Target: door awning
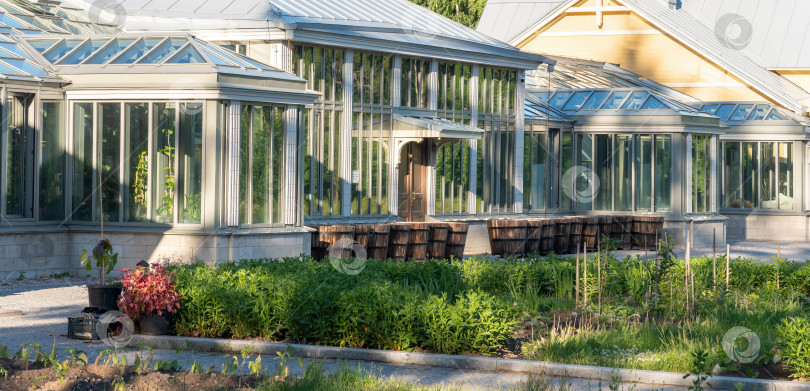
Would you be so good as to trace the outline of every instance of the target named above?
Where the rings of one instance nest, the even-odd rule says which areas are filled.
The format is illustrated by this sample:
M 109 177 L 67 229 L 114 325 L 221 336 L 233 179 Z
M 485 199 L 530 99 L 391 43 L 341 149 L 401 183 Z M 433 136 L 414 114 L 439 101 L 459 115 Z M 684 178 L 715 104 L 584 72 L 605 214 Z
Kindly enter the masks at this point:
M 484 130 L 456 122 L 438 118 L 416 117 L 393 114 L 394 125 L 393 128 L 395 138 L 430 138 L 453 139 L 478 139 L 483 135 Z

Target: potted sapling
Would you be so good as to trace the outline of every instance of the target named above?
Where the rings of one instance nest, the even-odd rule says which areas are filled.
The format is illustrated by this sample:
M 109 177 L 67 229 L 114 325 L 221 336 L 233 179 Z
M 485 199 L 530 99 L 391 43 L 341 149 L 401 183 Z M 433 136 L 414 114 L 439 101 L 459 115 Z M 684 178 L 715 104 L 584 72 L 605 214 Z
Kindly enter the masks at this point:
M 117 310 L 117 301 L 122 289 L 120 281 L 113 279 L 108 279 L 107 276 L 114 268 L 118 260 L 118 254 L 113 251 L 110 241 L 107 239 L 102 239 L 93 249 L 90 255 L 87 250 L 83 250 L 79 260 L 86 270 L 90 271 L 92 267 L 92 260 L 94 260 L 99 273 L 99 278 L 96 285 L 88 285 L 88 291 L 89 305 L 92 307 L 102 307 L 111 310 Z

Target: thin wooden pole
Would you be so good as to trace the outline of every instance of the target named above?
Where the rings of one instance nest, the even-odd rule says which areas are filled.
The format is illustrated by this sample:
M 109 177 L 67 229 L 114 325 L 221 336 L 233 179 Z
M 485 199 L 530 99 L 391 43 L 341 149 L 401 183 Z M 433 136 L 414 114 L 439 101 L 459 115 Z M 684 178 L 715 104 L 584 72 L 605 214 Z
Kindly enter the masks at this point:
M 575 297 L 575 302 L 577 307 L 579 306 L 580 290 L 580 250 L 578 246 L 577 245 L 576 264 L 576 274 Z
M 726 261 L 726 291 L 728 291 L 730 278 L 730 244 L 727 244 Z
M 602 310 L 602 281 L 601 258 L 601 238 L 598 239 L 597 246 L 597 252 L 598 282 L 598 312 L 601 317 Z
M 583 242 L 584 258 L 584 289 L 583 293 L 584 297 L 584 306 L 587 307 L 588 303 L 588 281 L 587 250 L 587 244 Z
M 687 237 L 686 241 L 685 258 L 685 287 L 686 299 L 687 311 L 690 307 L 690 291 L 689 287 L 690 277 L 690 270 L 691 250 L 690 252 L 691 242 L 690 237 Z
M 717 276 L 716 250 L 716 228 L 713 228 L 713 289 L 716 290 Z

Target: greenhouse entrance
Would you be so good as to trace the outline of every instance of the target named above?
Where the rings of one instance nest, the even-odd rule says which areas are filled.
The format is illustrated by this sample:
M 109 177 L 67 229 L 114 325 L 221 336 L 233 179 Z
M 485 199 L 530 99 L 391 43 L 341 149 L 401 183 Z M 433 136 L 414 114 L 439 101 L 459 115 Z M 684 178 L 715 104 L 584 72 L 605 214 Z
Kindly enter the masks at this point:
M 409 142 L 402 147 L 400 155 L 399 166 L 399 173 L 398 216 L 409 221 L 413 221 L 420 222 L 425 220 L 426 210 L 426 193 L 427 189 L 426 176 L 427 154 L 426 149 L 427 141 Z

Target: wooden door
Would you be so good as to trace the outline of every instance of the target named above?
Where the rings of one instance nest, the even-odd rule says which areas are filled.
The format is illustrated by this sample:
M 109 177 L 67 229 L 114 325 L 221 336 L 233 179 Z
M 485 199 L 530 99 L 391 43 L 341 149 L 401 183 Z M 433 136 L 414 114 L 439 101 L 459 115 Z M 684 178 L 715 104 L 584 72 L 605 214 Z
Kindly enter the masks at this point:
M 425 220 L 426 210 L 426 199 L 425 195 L 426 189 L 425 179 L 426 163 L 425 142 L 418 143 L 410 142 L 403 147 L 400 157 L 399 172 L 398 216 L 409 221 L 420 222 Z

